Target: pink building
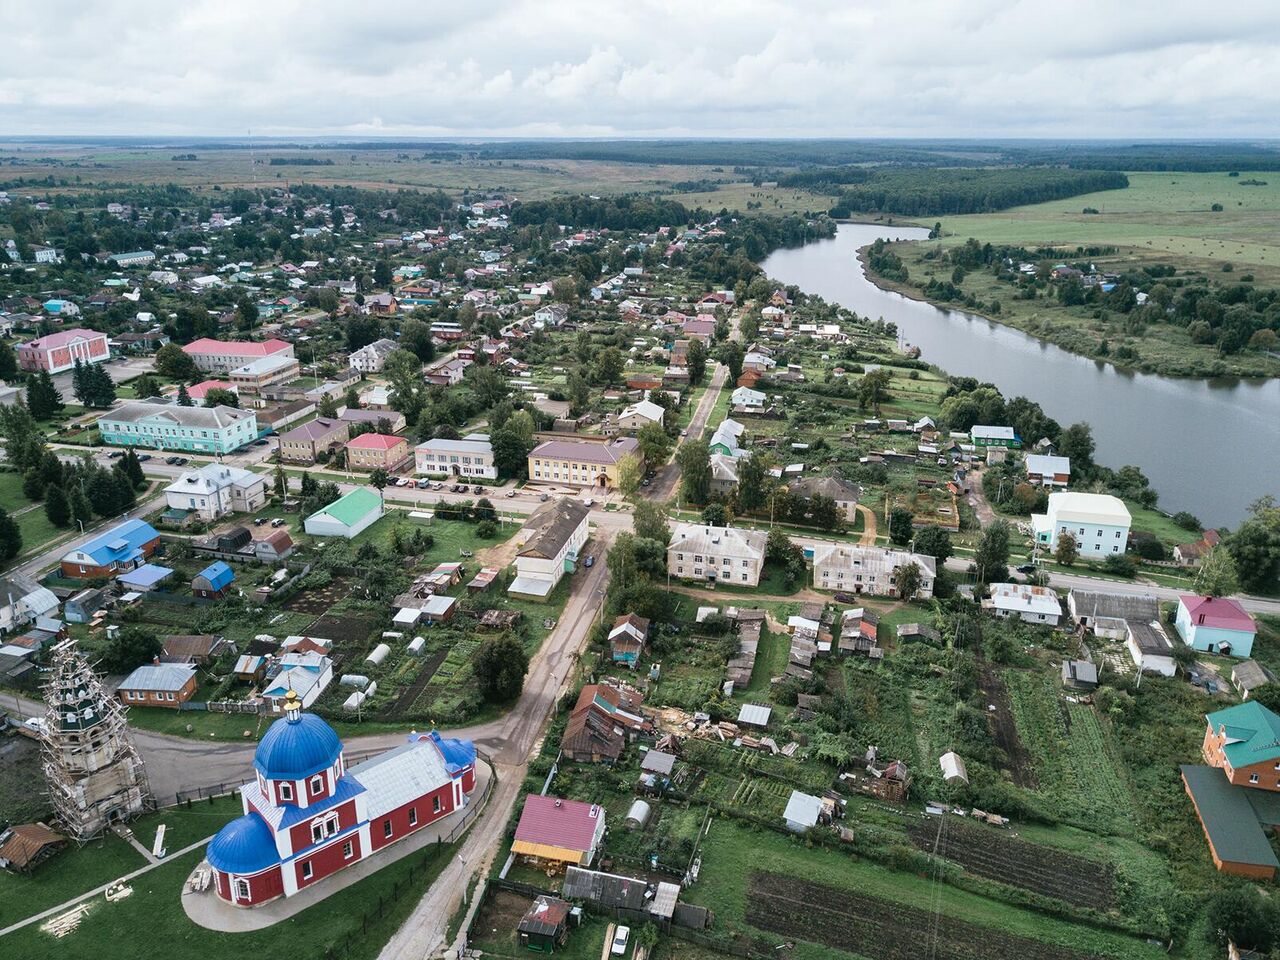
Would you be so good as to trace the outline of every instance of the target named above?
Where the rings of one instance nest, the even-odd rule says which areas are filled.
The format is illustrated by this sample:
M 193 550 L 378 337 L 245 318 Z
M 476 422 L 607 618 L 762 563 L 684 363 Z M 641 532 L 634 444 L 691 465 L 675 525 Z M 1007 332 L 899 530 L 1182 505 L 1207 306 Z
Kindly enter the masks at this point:
M 188 395 L 194 401 L 200 402 L 204 400 L 210 390 L 217 389 L 224 390 L 239 394 L 238 388 L 230 382 L 216 379 L 209 379 L 196 384 L 188 388 Z
M 240 788 L 244 815 L 224 826 L 209 844 L 206 855 L 213 872 L 217 896 L 234 905 L 248 908 L 284 896 L 290 896 L 465 807 L 475 786 L 475 749 L 469 741 L 441 738 L 438 734 L 410 735 L 405 744 L 348 768 L 341 742 L 330 726 L 315 714 L 302 714 L 298 698 L 291 691 L 286 698 L 285 716 L 274 722 L 258 745 L 254 759 L 255 779 Z
M 46 371 L 53 374 L 74 368 L 77 359 L 86 364 L 104 362 L 110 355 L 107 334 L 82 328 L 73 328 L 20 344 L 15 348 L 20 368 L 29 371 Z
M 186 345 L 182 348 L 195 362 L 198 369 L 206 372 L 226 374 L 252 361 L 279 354 L 285 357 L 295 356 L 292 344 L 276 339 L 261 341 L 224 341 L 208 338 L 202 338 Z

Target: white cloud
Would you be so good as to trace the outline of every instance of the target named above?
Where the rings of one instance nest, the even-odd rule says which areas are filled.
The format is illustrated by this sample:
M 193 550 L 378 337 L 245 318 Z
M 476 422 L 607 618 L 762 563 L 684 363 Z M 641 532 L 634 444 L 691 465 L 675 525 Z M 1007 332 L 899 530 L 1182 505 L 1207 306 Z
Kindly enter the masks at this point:
M 46 0 L 5 7 L 6 54 L 0 61 L 0 130 L 14 134 L 297 134 L 496 135 L 963 136 L 1272 136 L 1280 94 L 1280 4 L 1252 0 L 1236 3 L 1230 12 L 1200 3 L 1010 0 L 805 0 L 493 0 L 485 5 L 381 0 L 360 5 L 294 0 L 192 0 L 182 3 Z

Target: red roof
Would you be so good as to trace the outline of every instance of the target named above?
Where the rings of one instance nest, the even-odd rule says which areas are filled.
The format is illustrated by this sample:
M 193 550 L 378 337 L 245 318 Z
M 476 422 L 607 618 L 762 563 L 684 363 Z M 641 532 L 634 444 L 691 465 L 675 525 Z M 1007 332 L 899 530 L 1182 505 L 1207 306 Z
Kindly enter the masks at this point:
M 373 433 L 366 433 L 358 436 L 347 443 L 348 448 L 373 449 L 387 451 L 407 442 L 403 437 Z
M 603 815 L 603 809 L 599 806 L 579 801 L 529 794 L 515 832 L 515 840 L 586 852 L 590 850 L 599 820 Z
M 1191 595 L 1181 595 L 1180 600 L 1189 613 L 1192 625 L 1254 633 L 1256 629 L 1256 623 L 1238 602 L 1229 598 L 1202 597 Z
M 214 379 L 203 381 L 188 388 L 188 395 L 193 399 L 204 399 L 208 391 L 214 389 L 218 389 L 234 391 L 234 385 L 228 382 Z
M 106 338 L 106 334 L 100 332 L 82 328 L 74 328 L 47 335 L 19 345 L 28 349 L 40 349 L 47 350 L 65 346 L 78 341 L 87 339 Z
M 250 358 L 259 358 L 275 354 L 290 348 L 290 344 L 277 339 L 262 341 L 222 341 L 210 338 L 202 338 L 182 347 L 183 351 L 191 355 L 202 354 L 231 355 Z

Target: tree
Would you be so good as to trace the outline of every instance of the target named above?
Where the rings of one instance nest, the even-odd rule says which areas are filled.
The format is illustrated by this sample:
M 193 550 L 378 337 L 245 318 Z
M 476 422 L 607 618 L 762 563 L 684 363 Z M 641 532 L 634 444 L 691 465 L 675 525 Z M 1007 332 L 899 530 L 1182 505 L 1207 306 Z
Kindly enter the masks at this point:
M 738 509 L 740 513 L 748 513 L 760 509 L 766 502 L 767 494 L 766 483 L 768 479 L 769 455 L 763 452 L 752 452 L 750 455 L 737 461 L 738 474 L 737 495 Z
M 575 415 L 581 415 L 588 407 L 590 396 L 590 384 L 578 366 L 568 371 L 566 378 L 566 388 L 571 406 L 571 412 Z
M 435 358 L 435 348 L 429 324 L 415 317 L 411 317 L 402 324 L 400 333 L 399 346 L 413 353 L 424 363 L 428 363 Z
M 882 403 L 890 397 L 888 389 L 893 378 L 887 369 L 881 368 L 865 374 L 859 381 L 856 389 L 858 402 L 860 409 L 873 409 L 878 415 Z
M 135 451 L 131 448 L 124 453 L 119 462 L 123 472 L 134 489 L 139 489 L 145 486 L 147 482 L 141 464 Z
M 85 405 L 92 408 L 103 409 L 111 407 L 116 402 L 116 395 L 115 384 L 106 368 L 100 364 L 88 365 L 84 377 L 88 397 L 84 401 Z
M 898 568 L 896 577 L 899 596 L 904 600 L 910 600 L 914 598 L 920 589 L 922 582 L 922 572 L 918 563 L 911 561 Z
M 983 584 L 1006 581 L 1008 577 L 1007 563 L 1009 558 L 1010 528 L 1006 521 L 999 519 L 983 530 L 975 556 L 978 582 Z
M 510 388 L 505 377 L 492 367 L 473 365 L 465 371 L 465 379 L 479 402 L 486 408 L 494 406 L 508 397 Z
M 517 477 L 524 476 L 527 470 L 528 456 L 533 448 L 532 439 L 525 439 L 511 421 L 493 432 L 491 439 L 495 466 L 501 476 L 508 477 Z
M 384 258 L 378 260 L 374 266 L 373 280 L 375 285 L 382 288 L 389 288 L 393 279 L 392 269 L 389 262 Z
M 1255 887 L 1241 884 L 1221 890 L 1211 897 L 1207 906 L 1206 915 L 1211 918 L 1212 934 L 1216 943 L 1223 947 L 1229 939 L 1241 948 L 1267 953 L 1275 944 L 1280 925 L 1280 907 L 1260 893 Z
M 11 381 L 17 378 L 19 371 L 15 352 L 12 346 L 7 343 L 0 343 L 0 380 Z
M 937 526 L 926 526 L 916 533 L 914 551 L 919 554 L 932 557 L 937 561 L 937 569 L 941 571 L 946 561 L 954 552 L 949 532 Z
M 1131 578 L 1136 575 L 1137 569 L 1133 560 L 1125 554 L 1111 554 L 1106 557 L 1102 564 L 1103 571 L 1110 574 L 1127 578 Z
M 4 509 L 0 507 L 0 561 L 8 561 L 13 559 L 21 552 L 23 545 L 22 535 L 17 523 Z
M 735 341 L 727 341 L 718 348 L 718 359 L 727 366 L 728 374 L 728 382 L 731 386 L 736 383 L 742 372 L 744 353 L 742 346 Z
M 691 385 L 696 386 L 702 382 L 705 374 L 707 359 L 707 351 L 702 339 L 694 338 L 690 344 L 686 356 L 686 363 Z
M 77 524 L 87 524 L 92 520 L 93 514 L 91 505 L 81 485 L 77 484 L 71 489 L 70 502 L 72 518 Z
M 686 441 L 677 451 L 676 460 L 681 472 L 682 496 L 692 503 L 705 503 L 709 497 L 711 476 L 709 445 L 704 439 Z
M 913 535 L 913 515 L 910 510 L 900 507 L 894 507 L 890 514 L 889 521 L 889 537 L 892 543 L 901 546 L 910 543 Z
M 193 358 L 176 344 L 171 343 L 160 347 L 155 356 L 155 369 L 160 375 L 171 379 L 184 381 L 193 379 L 200 373 Z
M 100 664 L 103 671 L 110 674 L 129 673 L 137 667 L 151 662 L 163 652 L 163 646 L 159 638 L 155 633 L 136 626 L 124 626 L 107 642 Z
M 345 343 L 347 352 L 351 353 L 381 338 L 381 327 L 378 318 L 371 315 L 357 314 L 348 318 L 345 331 Z
M 626 499 L 633 500 L 640 489 L 644 469 L 641 457 L 634 453 L 626 453 L 617 463 L 618 489 Z
M 1265 496 L 1250 506 L 1250 516 L 1225 542 L 1234 560 L 1240 585 L 1246 591 L 1265 590 L 1275 583 L 1280 567 L 1280 508 L 1273 497 Z
M 1056 562 L 1063 566 L 1070 567 L 1074 565 L 1079 555 L 1078 544 L 1074 535 L 1064 531 L 1059 534 L 1058 541 L 1054 551 L 1054 557 Z
M 1071 425 L 1064 429 L 1060 435 L 1056 446 L 1058 454 L 1071 460 L 1073 471 L 1078 475 L 1092 467 L 1095 444 L 1089 424 L 1082 422 Z
M 73 393 L 83 406 L 90 406 L 91 391 L 86 373 L 87 368 L 81 359 L 76 358 L 72 372 Z
M 670 454 L 672 439 L 659 422 L 649 422 L 637 432 L 638 449 L 642 458 L 646 464 L 653 468 L 660 466 L 665 463 Z
M 1214 597 L 1226 597 L 1238 591 L 1239 583 L 1235 561 L 1230 552 L 1220 544 L 1211 549 L 1202 560 L 1196 572 L 1194 586 L 1197 593 L 1203 596 Z
M 657 501 L 641 500 L 635 504 L 633 516 L 633 531 L 637 538 L 653 540 L 660 543 L 665 547 L 670 541 L 669 517 L 665 505 Z
M 161 391 L 154 378 L 149 373 L 143 373 L 133 380 L 130 384 L 136 396 L 140 398 L 147 398 L 159 395 Z
M 179 384 L 177 395 L 177 405 L 185 407 L 190 407 L 194 406 L 194 402 L 189 393 L 185 384 Z
M 624 369 L 624 359 L 617 347 L 608 347 L 599 352 L 596 363 L 596 381 L 603 385 L 612 385 L 620 379 Z
M 729 519 L 728 512 L 724 504 L 720 503 L 713 503 L 705 506 L 701 513 L 701 522 L 704 524 L 723 527 L 728 525 Z
M 322 418 L 333 419 L 338 416 L 336 399 L 327 392 L 322 395 L 319 403 L 317 407 L 317 415 Z
M 843 524 L 844 519 L 843 514 L 833 498 L 822 494 L 814 494 L 808 501 L 809 518 L 813 526 L 825 531 L 835 530 Z
M 278 497 L 283 498 L 287 496 L 288 489 L 287 478 L 281 463 L 277 463 L 273 475 L 273 488 L 274 492 Z
M 60 486 L 55 485 L 47 489 L 44 507 L 47 518 L 55 527 L 64 528 L 70 526 L 72 521 L 70 502 L 64 489 Z
M 390 479 L 388 472 L 385 468 L 374 468 L 370 475 L 370 485 L 374 486 L 378 491 L 381 498 L 385 501 L 383 492 L 388 484 Z
M 425 403 L 424 384 L 422 377 L 422 363 L 414 353 L 398 347 L 389 354 L 384 364 L 383 374 L 391 388 L 390 399 L 392 408 L 404 414 L 408 422 L 417 422 Z
M 28 380 L 27 391 L 27 407 L 34 420 L 48 420 L 58 416 L 64 408 L 65 404 L 48 371 L 42 370 Z
M 486 701 L 496 703 L 507 703 L 516 699 L 522 691 L 524 679 L 528 669 L 528 657 L 521 642 L 510 633 L 486 640 L 479 648 L 472 662 L 472 669 L 481 693 Z

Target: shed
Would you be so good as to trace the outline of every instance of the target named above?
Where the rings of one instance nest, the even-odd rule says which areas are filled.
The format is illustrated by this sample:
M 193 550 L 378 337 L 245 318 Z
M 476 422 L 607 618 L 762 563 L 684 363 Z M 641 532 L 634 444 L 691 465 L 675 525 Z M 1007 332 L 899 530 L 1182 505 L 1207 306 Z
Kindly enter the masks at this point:
M 534 951 L 551 953 L 566 943 L 568 935 L 568 918 L 573 908 L 567 901 L 547 895 L 541 895 L 536 898 L 519 923 L 517 929 L 521 945 Z
M 750 703 L 742 705 L 737 720 L 737 724 L 763 728 L 767 727 L 771 716 L 771 708 L 764 705 Z
M 645 753 L 641 763 L 641 768 L 645 771 L 658 773 L 665 776 L 669 776 L 673 770 L 676 756 L 655 749 L 651 749 Z
M 225 561 L 218 560 L 199 572 L 192 580 L 191 585 L 194 594 L 199 597 L 208 598 L 221 598 L 228 593 L 235 579 L 233 570 Z
M 793 790 L 784 811 L 783 818 L 788 829 L 798 833 L 803 833 L 817 824 L 822 810 L 822 802 L 821 798 Z
M 944 780 L 950 784 L 959 782 L 967 785 L 969 782 L 965 765 L 963 759 L 954 752 L 948 752 L 940 757 L 940 765 Z
M 644 826 L 647 822 L 651 814 L 651 806 L 645 801 L 637 798 L 630 807 L 625 819 L 625 825 L 630 829 L 636 829 Z
M 1080 660 L 1065 660 L 1062 665 L 1062 681 L 1064 686 L 1082 690 L 1094 690 L 1098 684 L 1097 668 L 1092 662 Z
M 1256 688 L 1275 682 L 1275 678 L 1271 671 L 1254 660 L 1247 660 L 1233 665 L 1231 673 L 1231 683 L 1240 694 L 1242 698 L 1247 700 Z
M 423 611 L 417 608 L 407 607 L 397 611 L 393 618 L 393 623 L 398 627 L 411 627 L 417 624 L 421 618 Z
M 11 826 L 0 833 L 0 868 L 18 872 L 28 873 L 37 865 L 53 856 L 67 844 L 67 838 L 53 830 L 44 823 L 28 823 Z
M 451 621 L 459 606 L 457 598 L 437 594 L 429 597 L 421 609 L 422 618 L 428 623 L 445 623 Z
M 566 869 L 561 888 L 562 896 L 576 900 L 582 900 L 608 907 L 635 910 L 644 909 L 648 884 L 643 880 L 592 870 L 570 865 Z
M 132 570 L 117 575 L 117 581 L 128 590 L 146 592 L 157 589 L 162 583 L 173 575 L 173 570 L 156 564 L 146 563 Z
M 366 662 L 376 665 L 383 663 L 392 650 L 387 643 L 380 643 L 374 649 L 366 658 Z
M 233 669 L 236 679 L 245 682 L 257 682 L 261 680 L 267 664 L 266 657 L 259 655 L 244 654 L 238 657 Z
M 680 890 L 680 885 L 669 882 L 659 882 L 653 899 L 650 903 L 648 909 L 651 914 L 663 920 L 670 920 L 674 913 Z

